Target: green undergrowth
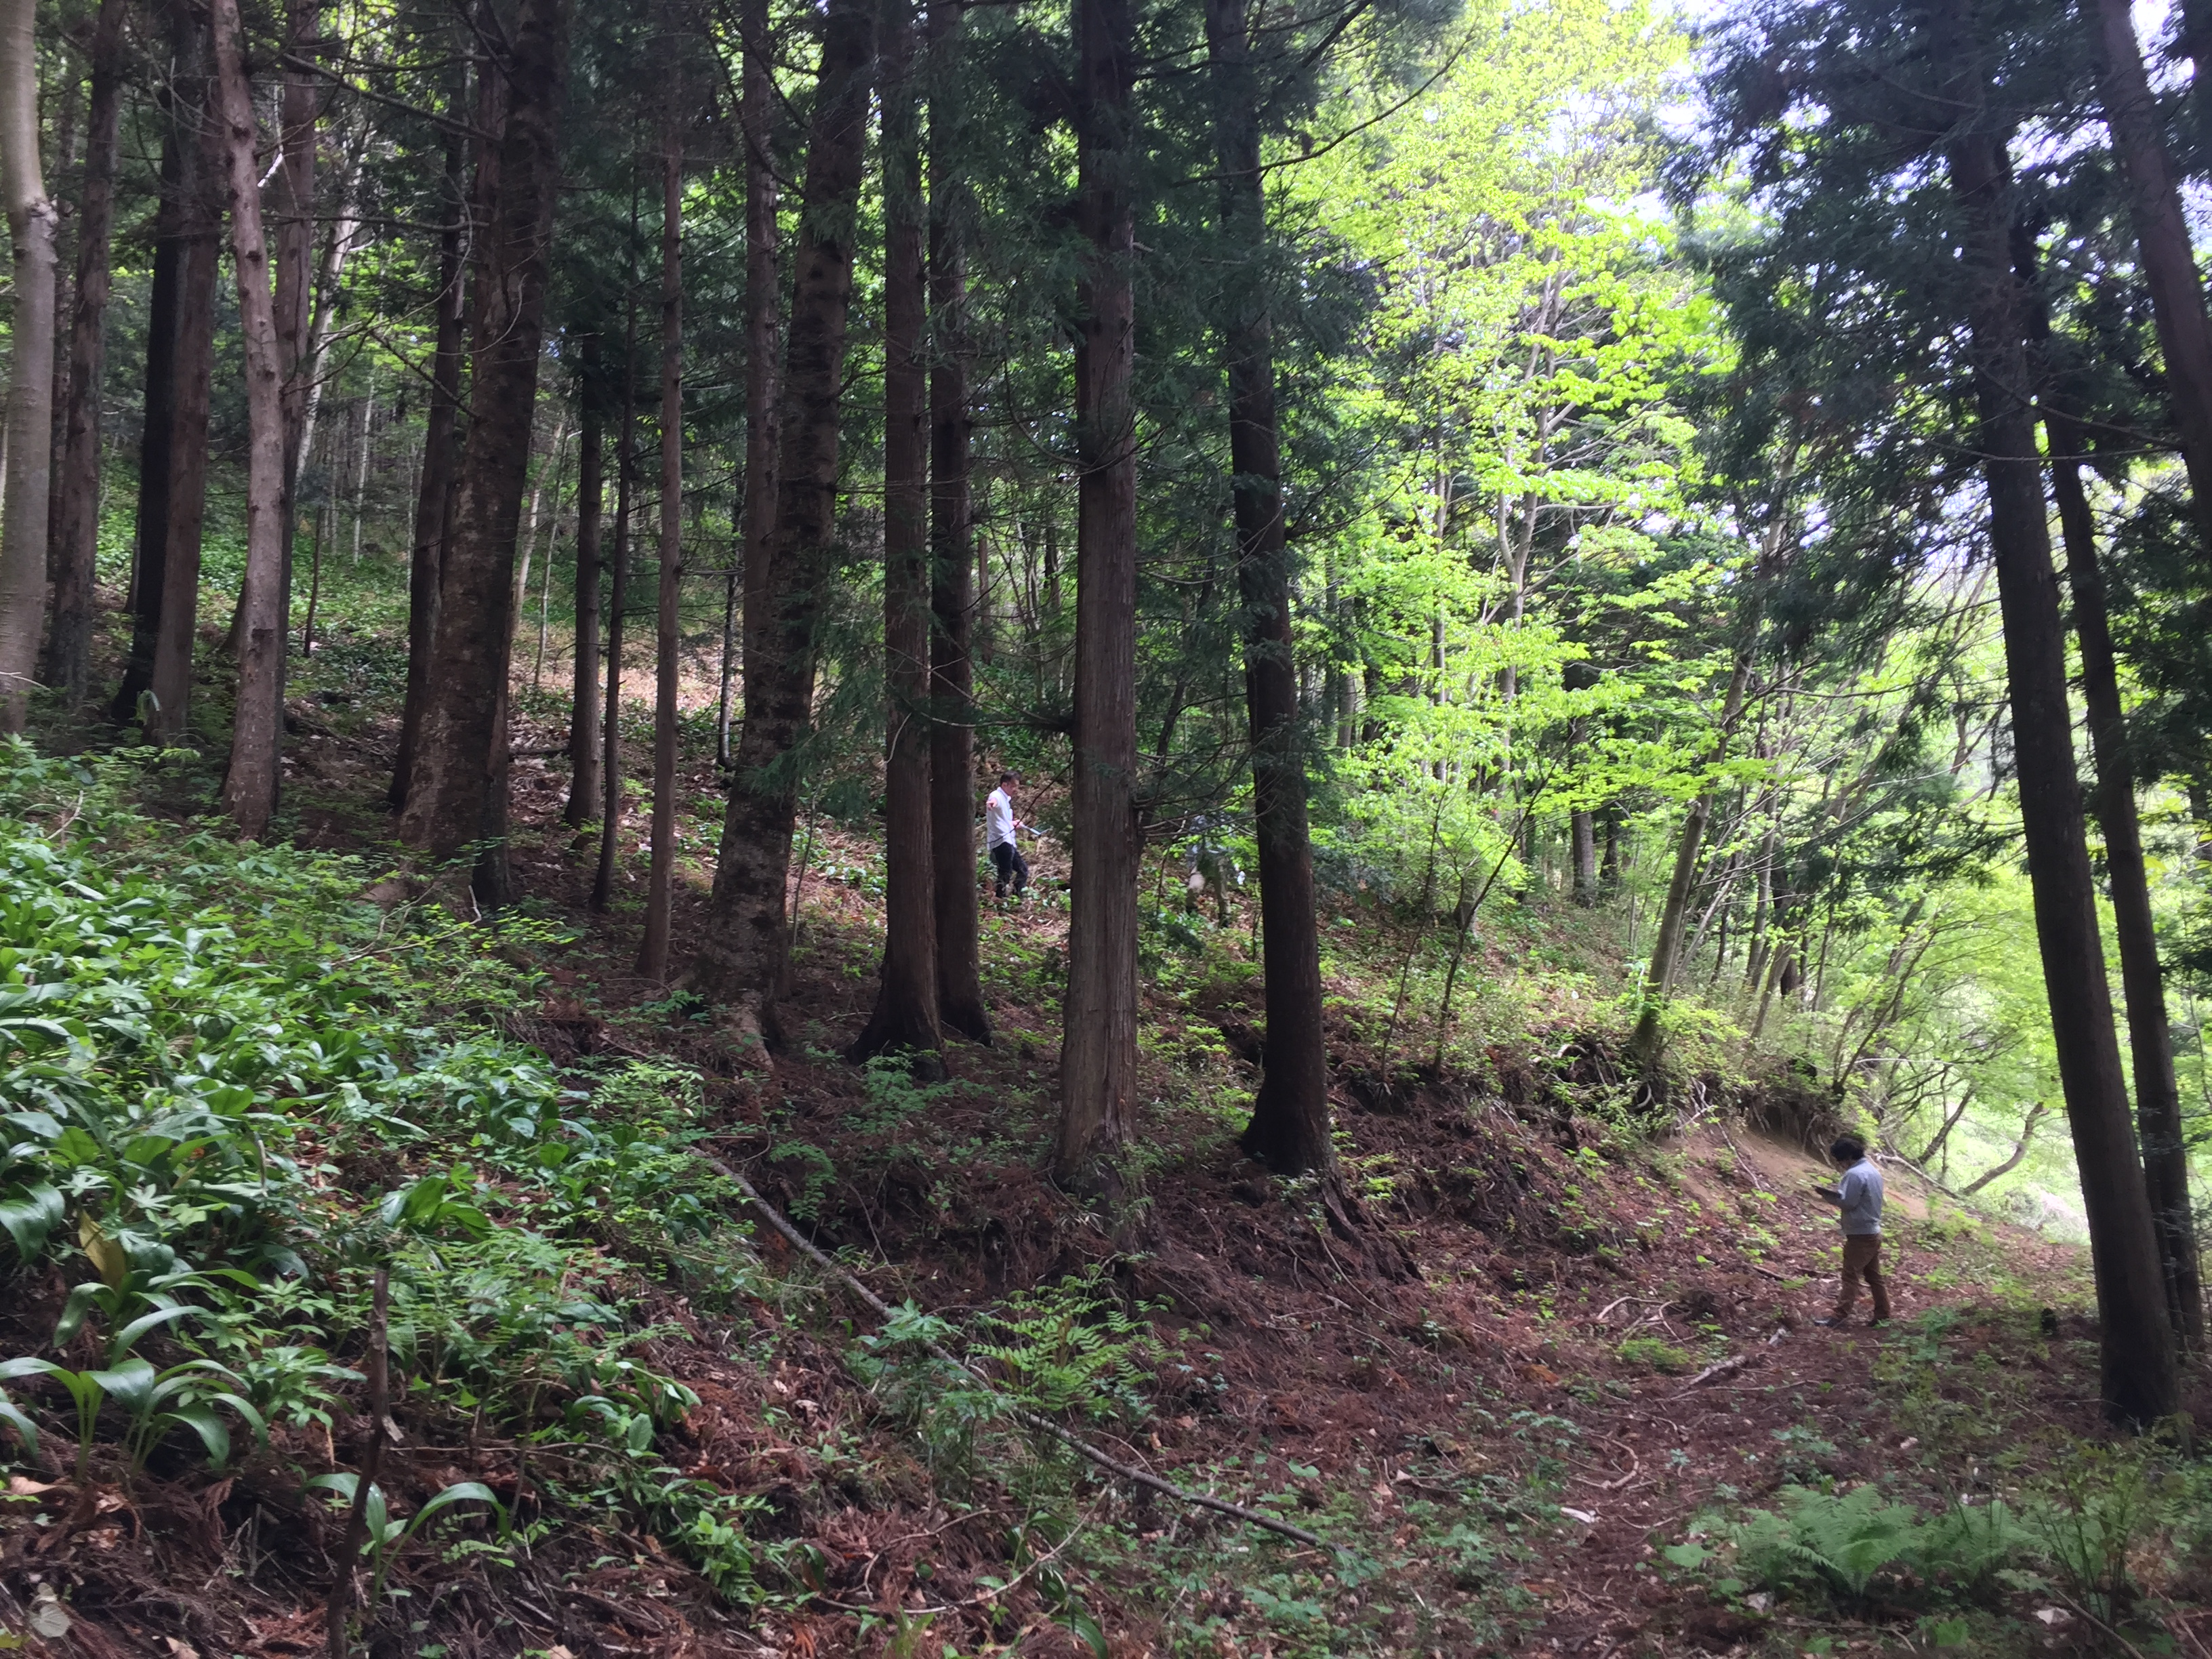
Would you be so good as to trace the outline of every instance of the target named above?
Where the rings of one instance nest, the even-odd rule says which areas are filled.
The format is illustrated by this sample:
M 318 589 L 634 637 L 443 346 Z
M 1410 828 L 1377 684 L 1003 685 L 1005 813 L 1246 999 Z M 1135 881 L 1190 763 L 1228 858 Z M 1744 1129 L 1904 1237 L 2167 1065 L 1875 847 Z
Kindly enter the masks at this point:
M 215 1492 L 207 1502 L 350 1504 L 377 1277 L 387 1278 L 392 1415 L 414 1446 L 449 1449 L 429 1485 L 403 1469 L 363 1495 L 365 1621 L 390 1635 L 437 1600 L 423 1574 L 574 1571 L 623 1555 L 614 1540 L 652 1537 L 754 1620 L 840 1605 L 812 1512 L 909 1504 L 985 1518 L 1004 1551 L 937 1636 L 1009 1635 L 1038 1613 L 1101 1652 L 1108 1600 L 1152 1606 L 1170 1624 L 1263 1626 L 1288 1653 L 1347 1651 L 1389 1636 L 1360 1606 L 1376 1578 L 1449 1554 L 1473 1588 L 1547 1500 L 1470 1486 L 1440 1465 L 1405 1538 L 1338 1562 L 1175 1513 L 1151 1517 L 1010 1409 L 1015 1402 L 1122 1444 L 1218 1383 L 1203 1330 L 1158 1334 L 1158 1316 L 1096 1268 L 1025 1290 L 953 1321 L 909 1304 L 877 1334 L 836 1327 L 818 1283 L 765 1267 L 732 1189 L 690 1151 L 706 1113 L 697 1073 L 631 1057 L 556 1066 L 504 1030 L 537 1008 L 561 930 L 524 914 L 485 925 L 371 899 L 397 889 L 371 860 L 232 842 L 220 829 L 149 817 L 138 803 L 190 799 L 205 781 L 195 757 L 139 750 L 58 760 L 10 742 L 0 763 L 0 1462 L 62 1495 L 12 1500 L 0 1529 L 62 1524 L 68 1491 Z M 763 1376 L 821 1361 L 801 1332 L 827 1334 L 844 1404 L 767 1407 L 763 1426 L 794 1444 L 819 1489 L 786 1504 L 694 1474 L 681 1425 L 701 1403 L 680 1355 Z M 1328 1531 L 1357 1532 L 1361 1504 L 1290 1461 L 1189 1471 Z M 914 1136 L 945 1086 L 875 1067 L 851 1128 L 892 1146 Z M 702 1353 L 684 1323 L 720 1315 L 731 1331 Z M 929 1357 L 930 1341 L 969 1353 L 990 1382 Z
M 1902 1325 L 1875 1364 L 1876 1381 L 1891 1403 L 1891 1443 L 1872 1480 L 1846 1480 L 1834 1473 L 1838 1444 L 1854 1431 L 1805 1398 L 1806 1421 L 1776 1431 L 1770 1459 L 1782 1482 L 1767 1496 L 1709 1509 L 1660 1546 L 1656 1568 L 1747 1614 L 1776 1620 L 1777 1652 L 1838 1652 L 1871 1630 L 1901 1633 L 1919 1649 L 1996 1656 L 2031 1650 L 2063 1630 L 2095 1650 L 2174 1652 L 2166 1615 L 2195 1602 L 2212 1559 L 2212 1469 L 2190 1448 L 2185 1425 L 2125 1441 L 2081 1438 L 2034 1413 L 2025 1369 L 2007 1356 L 2037 1323 L 2033 1310 L 1989 1315 L 1967 1329 L 1958 1310 L 1938 1310 Z M 1798 1632 L 1815 1626 L 1828 1632 L 1807 1641 Z
M 438 1528 L 510 1559 L 555 1528 L 598 1513 L 647 1518 L 726 1591 L 751 1584 L 758 1553 L 743 1534 L 744 1503 L 660 1465 L 655 1437 L 696 1401 L 639 1352 L 659 1334 L 643 1309 L 640 1269 L 690 1290 L 699 1306 L 764 1290 L 762 1273 L 714 1177 L 684 1152 L 694 1109 L 685 1076 L 628 1063 L 580 1091 L 497 1030 L 500 1016 L 534 994 L 526 962 L 547 930 L 526 921 L 466 929 L 365 902 L 374 868 L 355 859 L 259 847 L 136 816 L 127 801 L 169 762 L 143 753 L 58 763 L 15 744 L 0 751 L 0 1103 L 7 1125 L 0 1206 L 8 1237 L 3 1451 L 95 1482 L 228 1471 L 257 1459 L 311 1472 L 297 1453 L 358 1396 L 372 1277 L 390 1275 L 390 1348 L 412 1421 L 465 1437 L 560 1445 L 562 1476 L 530 1522 L 509 1515 L 480 1483 L 468 1483 Z M 404 1543 L 428 1504 L 371 1553 Z

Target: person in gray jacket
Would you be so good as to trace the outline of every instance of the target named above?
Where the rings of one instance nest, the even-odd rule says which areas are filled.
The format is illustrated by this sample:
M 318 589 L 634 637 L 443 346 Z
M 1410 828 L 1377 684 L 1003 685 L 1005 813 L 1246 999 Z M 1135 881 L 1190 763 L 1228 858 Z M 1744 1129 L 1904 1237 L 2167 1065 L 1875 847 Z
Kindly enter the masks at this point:
M 1838 1209 L 1843 1238 L 1841 1282 L 1838 1297 L 1829 1316 L 1814 1321 L 1818 1326 L 1845 1326 L 1863 1278 L 1872 1296 L 1872 1322 L 1879 1326 L 1890 1321 L 1891 1309 L 1880 1260 L 1884 1188 L 1881 1172 L 1868 1155 L 1865 1143 L 1855 1134 L 1844 1134 L 1831 1144 L 1830 1157 L 1845 1172 L 1838 1186 L 1815 1188 L 1817 1194 Z

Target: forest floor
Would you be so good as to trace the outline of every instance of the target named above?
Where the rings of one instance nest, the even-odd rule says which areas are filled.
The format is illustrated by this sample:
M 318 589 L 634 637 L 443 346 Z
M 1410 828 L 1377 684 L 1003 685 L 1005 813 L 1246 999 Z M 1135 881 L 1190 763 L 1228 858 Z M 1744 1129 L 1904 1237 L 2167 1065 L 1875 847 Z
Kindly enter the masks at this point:
M 871 1322 L 769 1231 L 758 1233 L 763 1277 L 711 1316 L 696 1291 L 641 1279 L 631 1289 L 658 1333 L 639 1351 L 701 1401 L 660 1453 L 690 1476 L 746 1497 L 796 1583 L 718 1596 L 679 1544 L 640 1529 L 545 1548 L 537 1570 L 455 1555 L 414 1567 L 424 1617 L 373 1650 L 426 1655 L 1221 1654 L 1563 1654 L 1603 1659 L 1702 1654 L 2212 1652 L 2212 1553 L 2166 1466 L 2102 1430 L 2090 1289 L 2080 1249 L 1994 1220 L 1896 1170 L 1885 1243 L 1896 1322 L 1821 1329 L 1839 1255 L 1832 1212 L 1811 1194 L 1828 1108 L 1771 1060 L 1680 1079 L 1662 1115 L 1613 1068 L 1612 1006 L 1567 990 L 1514 1028 L 1477 1031 L 1440 1066 L 1385 1043 L 1389 926 L 1354 897 L 1330 901 L 1332 1095 L 1357 1225 L 1333 1225 L 1313 1182 L 1278 1181 L 1237 1155 L 1261 1011 L 1243 903 L 1227 928 L 1186 920 L 1148 932 L 1138 1200 L 1111 1226 L 1038 1173 L 1052 1125 L 1065 925 L 1064 860 L 1045 842 L 1025 905 L 984 904 L 983 957 L 995 1044 L 953 1044 L 945 1085 L 838 1058 L 868 1013 L 880 940 L 880 855 L 866 827 L 818 822 L 808 840 L 786 1049 L 763 1071 L 732 1054 L 696 1003 L 631 971 L 642 866 L 625 847 L 623 895 L 609 919 L 584 909 L 592 842 L 562 827 L 559 766 L 532 755 L 517 766 L 515 870 L 546 935 L 533 949 L 539 1000 L 506 1021 L 588 1091 L 611 1059 L 696 1068 L 714 1153 L 737 1167 L 887 1301 L 944 1322 L 1115 1457 L 1310 1526 L 1342 1550 L 1312 1550 L 1104 1481 L 994 1416 L 987 1395 L 870 1341 Z M 321 1647 L 319 1592 L 240 1556 L 232 1486 L 87 1513 L 65 1485 L 16 1479 L 0 1530 L 0 1602 L 67 1583 L 82 1616 L 53 1653 L 284 1656 Z M 1862 1490 L 1930 1522 L 1962 1504 L 2018 1516 L 2019 1551 L 1949 1577 L 1895 1551 L 1863 1573 L 1753 1569 L 1741 1534 L 1790 1488 L 1841 1510 Z M 374 855 L 392 833 L 381 801 L 392 735 L 381 707 L 317 697 L 310 679 L 296 702 L 288 811 L 299 843 Z M 525 1504 L 529 1483 L 517 1446 L 424 1431 L 393 1458 L 424 1492 L 467 1474 Z M 1478 976 L 1506 983 L 1592 945 L 1586 915 L 1533 906 L 1484 945 Z M 714 773 L 693 764 L 684 845 L 712 854 Z M 693 865 L 679 897 L 678 950 L 701 927 L 705 867 Z M 518 735 L 518 752 L 557 745 L 551 728 Z

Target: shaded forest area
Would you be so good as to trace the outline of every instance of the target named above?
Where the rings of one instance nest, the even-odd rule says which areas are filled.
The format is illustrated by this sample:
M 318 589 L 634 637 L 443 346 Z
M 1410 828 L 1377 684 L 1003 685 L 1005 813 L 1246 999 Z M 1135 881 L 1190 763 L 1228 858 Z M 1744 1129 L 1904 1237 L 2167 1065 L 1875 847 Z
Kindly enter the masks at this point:
M 54 1655 L 1360 1654 L 2212 1651 L 2201 1246 L 2212 961 L 2212 342 L 2191 216 L 2212 153 L 2194 7 L 2139 31 L 2125 0 L 1754 0 L 1688 17 L 1637 1 L 948 1 L 0 0 L 0 184 L 13 244 L 0 490 L 0 1644 Z M 1875 1149 L 1895 1322 L 1824 1328 L 1839 1257 L 1826 1148 L 1848 1132 Z

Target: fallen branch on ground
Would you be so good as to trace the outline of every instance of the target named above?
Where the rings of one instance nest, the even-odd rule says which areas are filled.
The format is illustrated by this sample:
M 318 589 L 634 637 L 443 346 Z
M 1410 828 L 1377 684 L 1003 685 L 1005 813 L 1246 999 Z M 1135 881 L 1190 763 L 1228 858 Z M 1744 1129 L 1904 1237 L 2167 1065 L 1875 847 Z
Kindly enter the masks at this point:
M 1106 1455 L 1056 1422 L 1017 1404 L 1011 1413 L 1025 1425 L 1058 1439 L 1095 1465 L 1186 1505 L 1206 1508 L 1315 1547 L 1340 1548 L 1310 1531 L 1267 1514 L 1210 1495 L 1192 1492 Z M 733 1167 L 708 1153 L 696 1152 L 703 1163 L 733 1182 L 745 1198 L 785 1239 L 843 1285 L 878 1316 L 887 1321 L 894 1317 L 894 1310 L 805 1237 Z M 936 1343 L 925 1341 L 921 1345 L 932 1357 L 975 1376 L 974 1367 Z M 988 1387 L 991 1380 L 979 1376 Z
M 1691 1379 L 1673 1398 L 1680 1398 L 1708 1382 L 1739 1370 L 1747 1364 L 1750 1355 L 1739 1355 L 1709 1367 Z

